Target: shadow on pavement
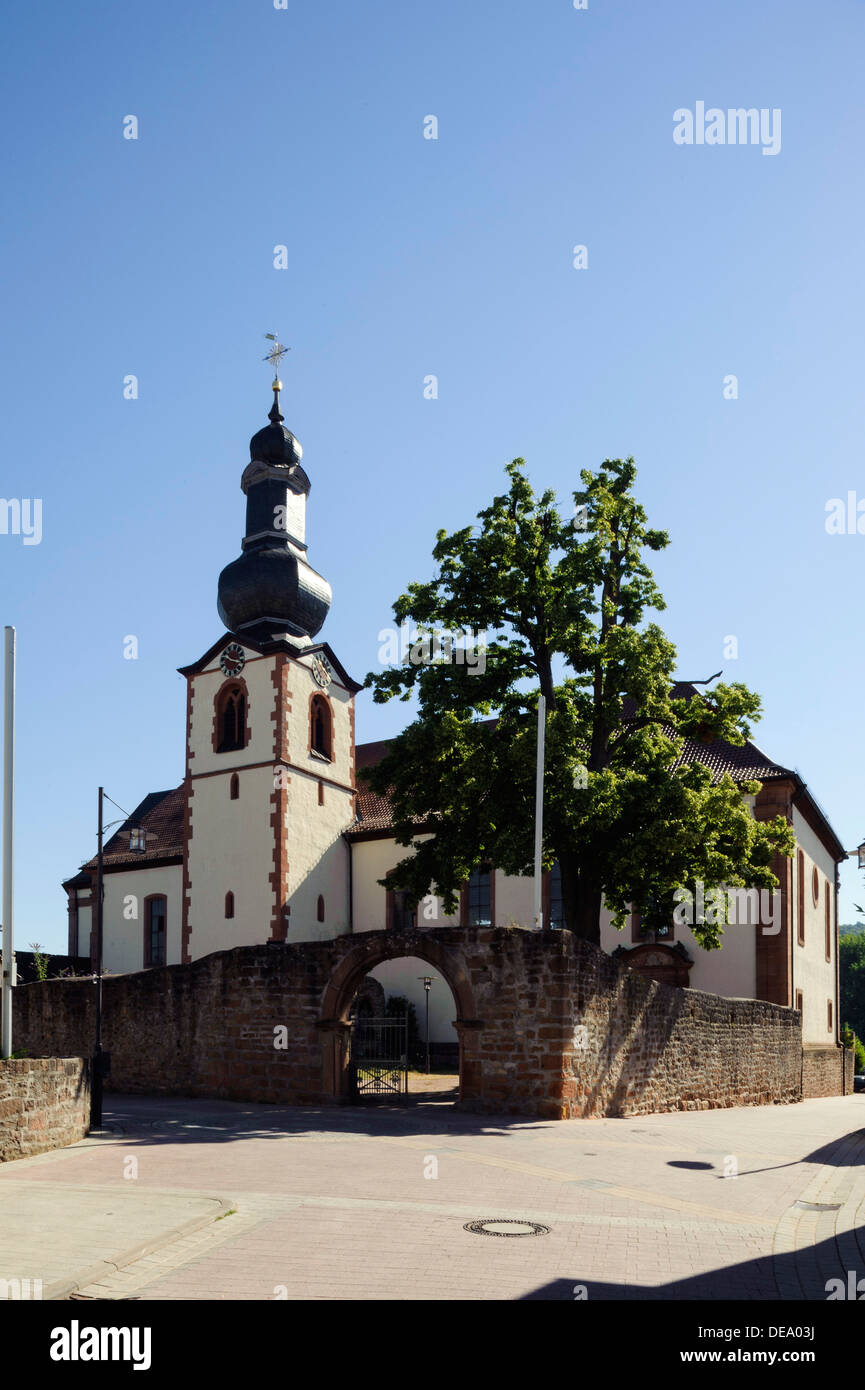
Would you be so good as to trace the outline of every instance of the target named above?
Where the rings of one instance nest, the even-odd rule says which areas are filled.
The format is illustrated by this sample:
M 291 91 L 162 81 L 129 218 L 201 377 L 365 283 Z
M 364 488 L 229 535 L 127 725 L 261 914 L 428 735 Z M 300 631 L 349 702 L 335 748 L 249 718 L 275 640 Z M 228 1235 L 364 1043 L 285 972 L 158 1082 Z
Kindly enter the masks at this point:
M 688 1278 L 653 1286 L 605 1282 L 590 1278 L 581 1278 L 578 1266 L 573 1278 L 553 1280 L 522 1296 L 519 1301 L 634 1301 L 717 1301 L 752 1302 L 779 1301 L 823 1302 L 829 1299 L 825 1286 L 832 1278 L 841 1279 L 843 1273 L 835 1239 L 831 1238 L 805 1248 L 802 1252 L 779 1253 L 772 1256 L 762 1256 Z M 829 1272 L 821 1280 L 821 1293 L 812 1297 L 791 1298 L 789 1293 L 780 1293 L 779 1287 L 796 1281 L 798 1271 L 807 1279 L 808 1268 L 816 1266 Z

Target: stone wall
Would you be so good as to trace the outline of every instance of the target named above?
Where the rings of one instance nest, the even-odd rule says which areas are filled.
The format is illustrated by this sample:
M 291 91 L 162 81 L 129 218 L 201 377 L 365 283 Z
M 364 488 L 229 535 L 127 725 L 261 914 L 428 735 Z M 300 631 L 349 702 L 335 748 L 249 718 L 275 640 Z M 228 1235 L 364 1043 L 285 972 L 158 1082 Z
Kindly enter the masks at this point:
M 104 1045 L 111 1053 L 110 1087 L 115 1090 L 291 1103 L 324 1103 L 348 1098 L 349 1006 L 361 979 L 383 960 L 416 955 L 433 966 L 447 979 L 455 995 L 461 1070 L 461 1103 L 465 1109 L 567 1118 L 790 1102 L 801 1099 L 802 1061 L 800 1024 L 796 1011 L 759 1001 L 732 1000 L 651 981 L 565 931 L 537 934 L 514 929 L 450 928 L 406 933 L 365 933 L 316 942 L 241 947 L 179 965 L 106 979 L 104 986 Z M 16 991 L 16 1038 L 32 1054 L 89 1053 L 94 1032 L 95 989 L 90 982 L 53 980 L 21 987 Z
M 0 1161 L 4 1162 L 77 1142 L 85 1136 L 89 1128 L 90 1106 L 89 1063 L 79 1057 L 53 1057 L 0 1060 Z
M 803 1048 L 802 1063 L 802 1099 L 846 1095 L 853 1091 L 852 1074 L 854 1055 L 852 1049 L 845 1049 L 839 1045 L 822 1046 L 805 1044 Z

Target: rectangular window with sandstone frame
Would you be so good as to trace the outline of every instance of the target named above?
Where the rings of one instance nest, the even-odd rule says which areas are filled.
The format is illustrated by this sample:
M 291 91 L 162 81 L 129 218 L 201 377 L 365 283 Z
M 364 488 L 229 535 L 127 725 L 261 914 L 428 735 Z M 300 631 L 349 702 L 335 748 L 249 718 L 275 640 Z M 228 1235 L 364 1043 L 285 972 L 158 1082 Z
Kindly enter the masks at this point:
M 474 870 L 463 890 L 463 916 L 465 925 L 474 926 L 492 925 L 492 876 L 489 868 Z

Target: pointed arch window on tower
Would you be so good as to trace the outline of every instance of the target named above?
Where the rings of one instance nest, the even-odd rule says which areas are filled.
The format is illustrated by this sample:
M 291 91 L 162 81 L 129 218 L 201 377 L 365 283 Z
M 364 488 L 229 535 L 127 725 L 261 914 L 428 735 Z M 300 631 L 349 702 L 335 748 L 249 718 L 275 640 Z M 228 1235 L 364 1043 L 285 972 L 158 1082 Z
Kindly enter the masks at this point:
M 216 711 L 217 753 L 240 750 L 246 746 L 247 737 L 246 710 L 246 695 L 243 687 L 236 683 L 227 683 L 220 691 L 217 697 Z
M 332 717 L 330 707 L 324 696 L 316 694 L 312 697 L 310 708 L 310 750 L 329 760 L 332 760 Z
M 239 799 L 239 777 L 237 773 L 231 775 L 230 784 L 230 799 Z
M 234 895 L 232 891 L 228 891 L 225 896 L 225 918 L 230 919 L 234 917 L 235 913 L 235 906 Z

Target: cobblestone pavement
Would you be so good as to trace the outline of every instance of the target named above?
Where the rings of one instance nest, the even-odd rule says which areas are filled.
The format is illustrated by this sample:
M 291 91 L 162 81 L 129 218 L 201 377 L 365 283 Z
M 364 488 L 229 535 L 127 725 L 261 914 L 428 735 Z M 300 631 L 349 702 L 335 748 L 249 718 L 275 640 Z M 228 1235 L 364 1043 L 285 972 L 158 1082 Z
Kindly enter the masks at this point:
M 591 1299 L 825 1299 L 827 1279 L 865 1273 L 865 1096 L 808 1101 L 801 1104 L 566 1122 L 460 1114 L 444 1095 L 432 1094 L 404 1107 L 317 1109 L 178 1099 L 106 1097 L 106 1132 L 71 1147 L 0 1167 L 0 1200 L 39 1210 L 27 1251 L 27 1270 L 18 1271 L 0 1254 L 0 1277 L 38 1275 L 41 1267 L 89 1299 L 572 1299 L 584 1295 Z M 494 1219 L 539 1223 L 548 1233 L 518 1237 L 473 1235 L 465 1223 Z M 58 1270 L 56 1231 L 89 1229 L 94 1247 L 66 1251 L 78 1266 Z M 171 1238 L 170 1205 L 184 1195 L 204 1205 L 184 1211 L 185 1228 Z M 141 1198 L 150 1198 L 155 1231 L 142 1253 Z M 94 1215 L 94 1192 L 105 1200 Z

